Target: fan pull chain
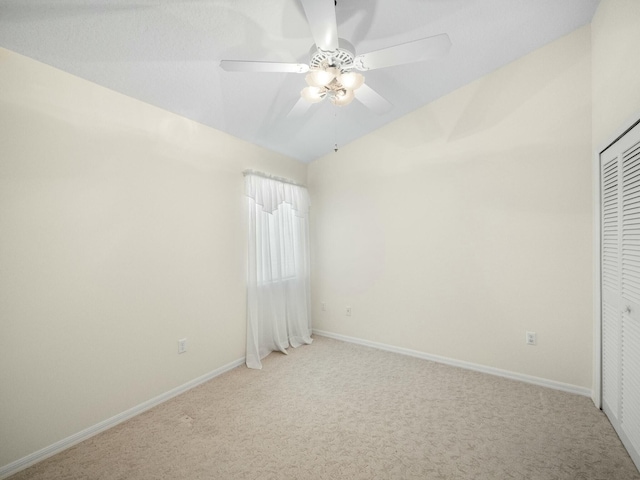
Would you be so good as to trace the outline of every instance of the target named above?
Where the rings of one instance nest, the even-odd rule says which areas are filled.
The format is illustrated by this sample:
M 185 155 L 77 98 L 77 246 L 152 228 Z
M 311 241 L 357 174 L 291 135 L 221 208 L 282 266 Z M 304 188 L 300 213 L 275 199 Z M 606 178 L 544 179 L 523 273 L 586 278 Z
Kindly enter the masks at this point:
M 334 152 L 336 153 L 338 152 L 337 135 L 337 111 L 335 111 L 334 114 L 334 138 L 335 142 L 334 147 Z

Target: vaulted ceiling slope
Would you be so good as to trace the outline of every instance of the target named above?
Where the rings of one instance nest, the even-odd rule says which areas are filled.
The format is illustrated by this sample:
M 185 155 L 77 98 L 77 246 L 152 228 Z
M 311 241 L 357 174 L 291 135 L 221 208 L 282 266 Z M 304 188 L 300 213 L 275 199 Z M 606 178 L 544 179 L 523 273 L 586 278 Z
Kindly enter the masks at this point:
M 447 56 L 427 61 L 364 72 L 366 84 L 387 99 L 394 107 L 385 114 L 375 114 L 358 101 L 339 108 L 326 101 L 314 105 L 299 118 L 286 117 L 306 85 L 304 73 L 231 73 L 219 68 L 222 59 L 308 63 L 313 36 L 300 0 L 0 0 L 0 46 L 109 88 L 307 163 L 333 150 L 335 144 L 344 145 L 584 25 L 592 19 L 599 0 L 338 0 L 335 9 L 339 36 L 354 45 L 356 55 L 447 32 L 453 44 Z

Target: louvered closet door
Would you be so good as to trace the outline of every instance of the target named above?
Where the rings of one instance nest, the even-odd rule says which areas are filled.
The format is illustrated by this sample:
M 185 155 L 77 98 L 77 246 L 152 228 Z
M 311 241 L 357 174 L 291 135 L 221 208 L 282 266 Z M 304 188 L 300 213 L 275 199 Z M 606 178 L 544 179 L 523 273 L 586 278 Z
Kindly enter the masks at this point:
M 601 208 L 602 256 L 601 276 L 602 298 L 602 341 L 603 345 L 602 360 L 602 380 L 603 409 L 610 417 L 618 419 L 619 413 L 620 375 L 620 337 L 622 317 L 620 306 L 621 275 L 620 256 L 620 208 L 618 155 L 610 151 L 606 151 L 601 160 L 601 192 L 602 204 Z
M 602 209 L 601 223 L 602 239 L 602 317 L 603 401 L 604 409 L 639 468 L 640 464 L 640 124 L 628 133 L 601 155 L 601 187 Z

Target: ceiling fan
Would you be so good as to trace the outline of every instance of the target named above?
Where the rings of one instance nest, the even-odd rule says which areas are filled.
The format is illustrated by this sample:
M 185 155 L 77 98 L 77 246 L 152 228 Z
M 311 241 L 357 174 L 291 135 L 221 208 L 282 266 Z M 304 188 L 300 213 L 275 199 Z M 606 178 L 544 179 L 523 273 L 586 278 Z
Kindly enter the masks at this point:
M 301 97 L 291 111 L 288 116 L 297 116 L 302 114 L 313 104 L 328 98 L 334 105 L 341 106 L 349 104 L 355 98 L 375 113 L 384 114 L 393 107 L 387 100 L 370 87 L 364 83 L 365 77 L 355 71 L 365 71 L 428 60 L 446 54 L 451 47 L 451 41 L 448 35 L 444 34 L 428 37 L 363 54 L 356 55 L 354 47 L 347 41 L 338 37 L 335 7 L 337 0 L 300 0 L 310 27 L 315 44 L 311 47 L 309 64 L 255 61 L 229 60 L 222 60 L 219 65 L 227 72 L 274 72 L 307 73 L 306 80 L 308 86 L 301 91 Z

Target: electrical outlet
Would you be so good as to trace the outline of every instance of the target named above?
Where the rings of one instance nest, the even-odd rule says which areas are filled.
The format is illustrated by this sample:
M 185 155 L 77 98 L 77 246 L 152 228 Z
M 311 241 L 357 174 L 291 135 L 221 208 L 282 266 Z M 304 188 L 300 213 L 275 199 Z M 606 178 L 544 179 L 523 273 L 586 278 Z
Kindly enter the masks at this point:
M 346 309 L 346 316 L 351 316 L 352 312 L 352 308 L 349 306 L 347 306 Z
M 526 344 L 529 345 L 536 345 L 537 341 L 536 334 L 535 332 L 531 332 L 527 331 L 526 334 Z
M 323 302 L 321 304 L 321 309 L 322 311 L 326 311 L 326 304 L 327 303 Z
M 181 354 L 186 352 L 187 350 L 187 343 L 186 345 L 187 339 L 185 338 L 178 340 L 178 354 Z

